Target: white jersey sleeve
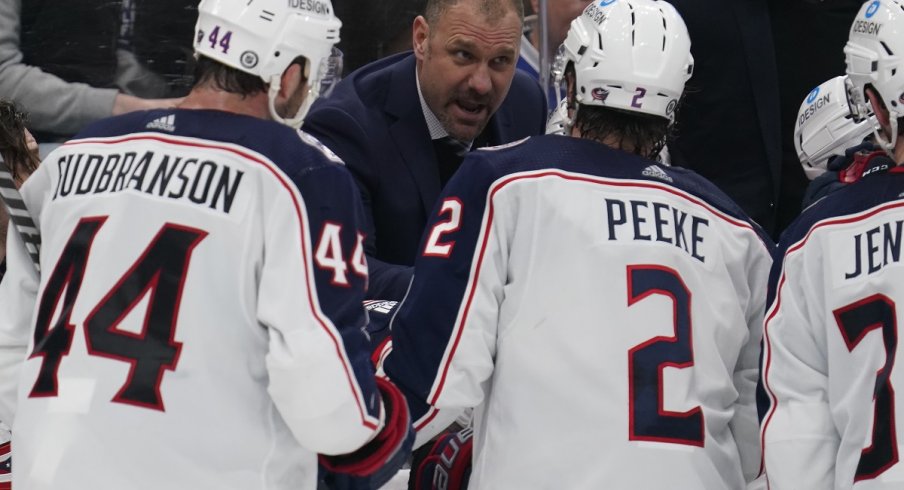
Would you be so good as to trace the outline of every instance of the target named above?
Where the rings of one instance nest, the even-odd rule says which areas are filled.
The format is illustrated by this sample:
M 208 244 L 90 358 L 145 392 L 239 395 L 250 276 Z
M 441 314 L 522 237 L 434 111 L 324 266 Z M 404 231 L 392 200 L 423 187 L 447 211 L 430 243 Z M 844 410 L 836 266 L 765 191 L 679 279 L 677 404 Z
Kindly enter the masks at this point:
M 334 166 L 307 172 L 297 180 L 305 195 L 276 194 L 265 210 L 265 256 L 272 258 L 263 264 L 257 299 L 257 320 L 270 329 L 267 365 L 270 381 L 268 391 L 298 440 L 304 445 L 324 454 L 339 454 L 352 451 L 367 441 L 381 422 L 373 393 L 364 391 L 358 384 L 370 370 L 368 353 L 364 348 L 364 319 L 361 315 L 363 296 L 348 293 L 353 287 L 362 292 L 368 275 L 363 253 L 363 238 L 354 220 L 336 220 L 355 202 L 350 197 L 357 192 L 355 184 L 343 169 Z M 337 422 L 356 422 L 359 431 L 337 430 Z M 356 349 L 346 349 L 347 344 L 356 345 Z M 298 389 L 301 382 L 308 386 L 303 390 Z M 287 297 L 286 291 L 293 291 L 291 299 Z

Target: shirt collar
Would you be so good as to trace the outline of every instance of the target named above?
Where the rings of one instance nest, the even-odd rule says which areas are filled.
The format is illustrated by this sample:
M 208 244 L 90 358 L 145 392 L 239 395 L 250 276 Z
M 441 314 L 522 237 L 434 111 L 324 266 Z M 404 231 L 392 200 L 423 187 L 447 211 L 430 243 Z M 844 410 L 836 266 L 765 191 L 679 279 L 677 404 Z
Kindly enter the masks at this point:
M 431 140 L 436 140 L 448 136 L 448 132 L 444 128 L 441 123 L 433 112 L 429 107 L 424 99 L 420 84 L 419 78 L 416 67 L 416 84 L 422 111 L 426 121 L 431 138 Z

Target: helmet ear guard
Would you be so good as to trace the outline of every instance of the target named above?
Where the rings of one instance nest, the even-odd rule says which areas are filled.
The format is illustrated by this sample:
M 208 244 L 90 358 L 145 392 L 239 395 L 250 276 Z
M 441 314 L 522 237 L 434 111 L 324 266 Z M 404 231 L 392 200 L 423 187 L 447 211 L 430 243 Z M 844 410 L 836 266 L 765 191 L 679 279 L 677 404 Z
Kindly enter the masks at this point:
M 341 73 L 341 52 L 337 55 L 334 46 L 339 40 L 340 20 L 334 16 L 331 0 L 258 0 L 252 3 L 245 0 L 202 0 L 198 8 L 194 47 L 196 54 L 203 55 L 237 70 L 260 77 L 269 87 L 268 94 L 270 114 L 275 120 L 294 127 L 299 126 L 311 104 L 323 91 L 324 81 Z M 309 90 L 301 107 L 295 115 L 284 117 L 275 111 L 274 100 L 280 89 L 280 78 L 289 65 L 298 57 L 303 57 L 311 68 L 308 84 Z
M 693 74 L 693 58 L 690 52 L 690 38 L 683 20 L 674 7 L 665 1 L 653 0 L 597 0 L 587 6 L 582 15 L 574 19 L 555 65 L 554 72 L 564 74 L 568 61 L 574 64 L 575 81 L 574 100 L 576 111 L 583 105 L 607 107 L 662 117 L 674 123 L 676 109 L 686 82 Z

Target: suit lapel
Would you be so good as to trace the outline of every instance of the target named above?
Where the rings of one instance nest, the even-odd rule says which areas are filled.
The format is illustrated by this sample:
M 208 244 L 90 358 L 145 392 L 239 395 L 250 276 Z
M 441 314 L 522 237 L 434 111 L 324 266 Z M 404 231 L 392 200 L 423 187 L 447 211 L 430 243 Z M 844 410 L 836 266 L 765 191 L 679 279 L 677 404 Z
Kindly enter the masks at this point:
M 422 112 L 415 79 L 415 57 L 411 55 L 393 66 L 389 92 L 384 110 L 396 119 L 389 129 L 403 162 L 410 172 L 418 188 L 425 215 L 429 214 L 440 191 L 440 183 L 438 165 L 427 125 Z

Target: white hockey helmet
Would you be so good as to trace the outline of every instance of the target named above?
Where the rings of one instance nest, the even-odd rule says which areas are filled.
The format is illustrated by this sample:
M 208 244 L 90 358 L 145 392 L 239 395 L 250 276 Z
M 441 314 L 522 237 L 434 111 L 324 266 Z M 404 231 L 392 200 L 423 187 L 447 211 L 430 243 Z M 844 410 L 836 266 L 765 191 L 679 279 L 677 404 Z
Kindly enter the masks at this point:
M 891 132 L 890 141 L 881 136 L 879 124 L 875 122 L 876 141 L 888 152 L 893 151 L 897 136 L 897 118 L 904 116 L 904 70 L 902 64 L 904 52 L 904 0 L 868 0 L 861 7 L 851 26 L 847 43 L 844 48 L 847 74 L 852 84 L 851 99 L 857 118 L 865 117 L 869 105 L 865 97 L 864 90 L 867 85 L 871 85 L 878 93 L 890 114 Z
M 300 126 L 309 107 L 341 69 L 336 67 L 341 60 L 341 53 L 333 47 L 339 40 L 340 20 L 336 17 L 330 0 L 202 0 L 198 8 L 198 18 L 195 30 L 194 48 L 196 53 L 210 58 L 230 67 L 259 77 L 269 85 L 268 97 L 270 114 L 275 120 L 294 127 Z M 296 115 L 285 118 L 276 113 L 274 100 L 280 88 L 281 76 L 294 59 L 300 56 L 305 58 L 309 89 L 307 96 Z
M 825 172 L 829 159 L 837 155 L 843 155 L 846 149 L 860 144 L 873 130 L 875 118 L 871 113 L 866 119 L 857 120 L 853 114 L 848 95 L 849 82 L 845 76 L 837 76 L 821 84 L 808 93 L 800 106 L 794 131 L 794 142 L 797 153 L 806 175 L 811 180 Z
M 673 6 L 663 0 L 594 0 L 572 23 L 564 44 L 564 57 L 575 65 L 575 102 L 579 105 L 600 106 L 660 116 L 673 122 L 677 105 L 685 86 L 693 71 L 693 58 L 690 51 L 691 42 L 685 23 Z

